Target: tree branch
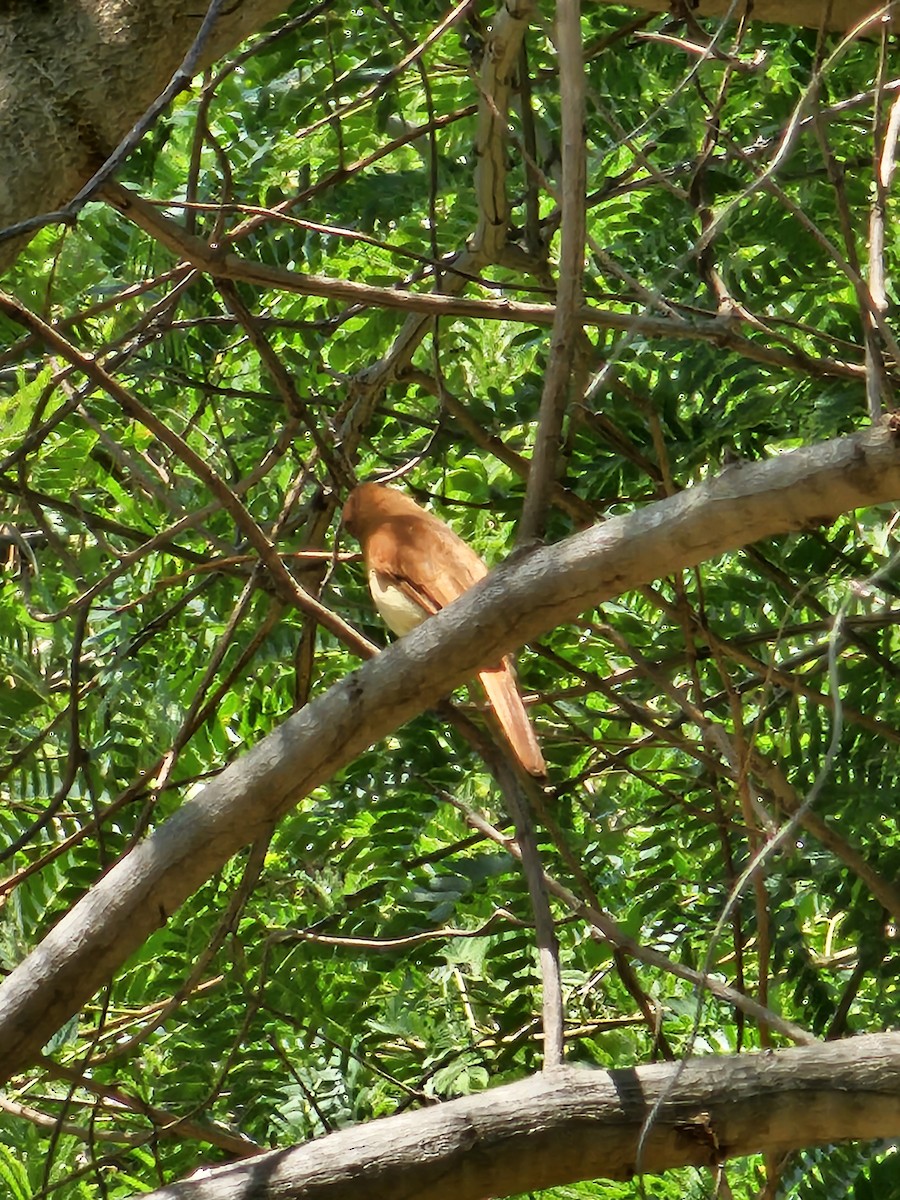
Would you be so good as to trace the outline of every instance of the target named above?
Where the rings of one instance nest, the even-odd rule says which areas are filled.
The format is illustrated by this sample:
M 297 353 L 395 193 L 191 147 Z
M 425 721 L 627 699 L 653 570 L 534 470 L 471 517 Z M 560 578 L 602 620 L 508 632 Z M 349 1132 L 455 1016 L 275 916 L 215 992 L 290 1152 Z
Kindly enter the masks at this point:
M 530 472 L 518 539 L 525 544 L 543 536 L 547 512 L 556 478 L 559 443 L 570 397 L 582 400 L 586 369 L 575 369 L 579 358 L 586 358 L 582 325 L 577 317 L 583 306 L 582 278 L 584 271 L 586 165 L 585 130 L 585 88 L 579 0 L 558 0 L 556 8 L 557 43 L 560 66 L 562 184 L 560 258 L 555 313 Z
M 665 1097 L 643 1145 L 640 1169 L 652 1173 L 688 1165 L 715 1167 L 729 1159 L 763 1151 L 778 1154 L 806 1146 L 853 1139 L 900 1137 L 900 1033 L 863 1036 L 825 1045 L 609 1071 L 566 1068 L 417 1112 L 394 1116 L 337 1132 L 314 1142 L 210 1171 L 203 1178 L 162 1187 L 143 1200 L 241 1200 L 301 1196 L 306 1200 L 379 1200 L 388 1195 L 428 1196 L 430 1200 L 473 1200 L 533 1191 L 591 1178 L 627 1180 L 635 1175 L 638 1141 L 646 1115 L 661 1097 Z

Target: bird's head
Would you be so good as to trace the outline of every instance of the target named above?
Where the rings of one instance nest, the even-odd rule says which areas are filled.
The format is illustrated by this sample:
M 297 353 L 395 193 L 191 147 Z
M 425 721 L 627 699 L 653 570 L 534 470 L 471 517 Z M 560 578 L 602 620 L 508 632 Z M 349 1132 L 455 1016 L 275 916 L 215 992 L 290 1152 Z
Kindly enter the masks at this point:
M 345 502 L 342 513 L 342 523 L 351 535 L 359 540 L 363 540 L 368 530 L 384 521 L 385 517 L 397 517 L 414 513 L 421 516 L 422 512 L 410 498 L 397 489 L 373 482 L 365 482 L 354 488 Z

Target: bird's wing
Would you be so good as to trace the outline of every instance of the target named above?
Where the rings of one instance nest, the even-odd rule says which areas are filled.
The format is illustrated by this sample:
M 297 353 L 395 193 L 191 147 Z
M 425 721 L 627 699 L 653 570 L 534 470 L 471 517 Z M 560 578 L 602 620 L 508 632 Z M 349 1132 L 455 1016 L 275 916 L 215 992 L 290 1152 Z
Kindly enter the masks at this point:
M 485 576 L 488 570 L 477 554 L 444 523 L 424 512 L 419 514 L 386 517 L 369 535 L 364 549 L 367 568 L 388 579 L 431 615 L 444 607 Z

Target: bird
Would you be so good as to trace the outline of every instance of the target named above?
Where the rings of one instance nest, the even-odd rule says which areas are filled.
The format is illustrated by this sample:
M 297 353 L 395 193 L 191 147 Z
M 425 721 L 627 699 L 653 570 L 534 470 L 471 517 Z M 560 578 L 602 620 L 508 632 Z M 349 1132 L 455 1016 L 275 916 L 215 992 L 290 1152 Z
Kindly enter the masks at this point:
M 365 482 L 353 488 L 343 507 L 342 524 L 360 543 L 372 599 L 387 627 L 400 638 L 487 576 L 487 567 L 477 553 L 442 520 L 420 507 L 414 500 L 398 489 L 373 482 Z M 512 662 L 505 656 L 498 665 L 484 668 L 477 674 L 514 756 L 529 775 L 543 778 L 547 773 L 546 763 L 517 685 Z

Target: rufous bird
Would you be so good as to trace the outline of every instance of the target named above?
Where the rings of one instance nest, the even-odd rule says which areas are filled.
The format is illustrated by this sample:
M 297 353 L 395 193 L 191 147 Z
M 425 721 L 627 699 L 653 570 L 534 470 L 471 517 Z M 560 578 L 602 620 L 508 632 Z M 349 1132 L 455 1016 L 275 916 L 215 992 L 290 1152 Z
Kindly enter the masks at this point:
M 395 635 L 403 636 L 486 576 L 487 568 L 482 560 L 452 529 L 399 490 L 376 483 L 362 483 L 350 493 L 343 510 L 343 525 L 360 542 L 372 598 L 383 620 Z M 546 776 L 546 764 L 519 690 L 510 660 L 504 657 L 498 666 L 484 669 L 477 673 L 504 734 L 521 766 L 532 776 Z

